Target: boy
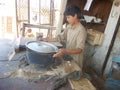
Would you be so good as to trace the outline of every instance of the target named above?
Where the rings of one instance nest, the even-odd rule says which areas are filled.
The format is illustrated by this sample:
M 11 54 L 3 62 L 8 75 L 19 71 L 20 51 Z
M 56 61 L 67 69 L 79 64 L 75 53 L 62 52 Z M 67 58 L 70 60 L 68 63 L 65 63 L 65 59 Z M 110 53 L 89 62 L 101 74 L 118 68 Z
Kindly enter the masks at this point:
M 70 6 L 67 6 L 65 11 L 64 14 L 68 23 L 67 28 L 66 26 L 66 30 L 65 30 L 60 34 L 58 36 L 58 40 L 63 44 L 64 44 L 65 47 L 60 49 L 59 49 L 57 53 L 52 56 L 55 57 L 59 57 L 65 54 L 67 54 L 71 56 L 80 67 L 82 70 L 83 64 L 83 54 L 85 45 L 86 37 L 87 35 L 86 30 L 82 24 L 81 25 L 80 19 L 83 19 L 83 15 L 81 14 L 80 10 L 77 6 L 73 5 L 68 5 Z

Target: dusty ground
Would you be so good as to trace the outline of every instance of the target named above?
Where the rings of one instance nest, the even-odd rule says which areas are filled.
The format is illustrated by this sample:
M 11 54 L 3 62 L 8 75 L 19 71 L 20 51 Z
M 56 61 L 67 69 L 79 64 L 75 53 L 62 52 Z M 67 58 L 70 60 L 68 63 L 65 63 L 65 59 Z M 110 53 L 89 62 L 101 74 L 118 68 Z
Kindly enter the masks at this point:
M 85 68 L 84 66 L 84 71 L 89 74 L 92 79 L 91 81 L 94 86 L 95 86 L 97 90 L 105 90 L 105 85 L 104 87 L 105 81 L 103 78 L 103 77 L 98 76 L 92 69 L 93 68 L 87 67 Z
M 44 82 L 42 81 L 37 83 L 29 82 L 26 80 L 25 80 L 18 78 L 8 78 L 10 77 L 4 79 L 0 79 L 0 90 L 50 90 L 51 84 L 50 86 L 49 82 Z M 9 43 L 12 43 L 8 40 L 5 41 L 1 40 L 0 43 L 0 48 L 1 46 L 0 53 L 0 77 L 3 77 L 4 75 L 4 73 L 9 72 L 7 71 L 18 69 L 18 60 L 21 56 L 25 54 L 25 52 L 17 53 L 12 59 L 12 61 L 7 61 L 7 55 L 9 52 L 10 49 L 11 51 L 11 44 Z M 91 79 L 92 84 L 96 87 L 97 90 L 107 90 L 104 86 L 105 82 L 103 78 L 98 76 L 97 75 L 90 67 L 86 67 L 88 68 L 84 68 L 84 71 L 88 73 L 91 76 L 92 80 Z M 66 87 L 59 89 L 62 90 L 70 90 L 70 89 L 69 85 L 64 86 Z

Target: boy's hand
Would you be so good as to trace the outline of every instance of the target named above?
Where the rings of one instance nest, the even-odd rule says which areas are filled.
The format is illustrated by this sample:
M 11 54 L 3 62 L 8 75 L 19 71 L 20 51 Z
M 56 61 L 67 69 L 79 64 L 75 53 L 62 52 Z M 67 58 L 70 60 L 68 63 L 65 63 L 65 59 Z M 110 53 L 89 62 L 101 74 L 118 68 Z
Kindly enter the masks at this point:
M 55 57 L 59 57 L 63 55 L 64 53 L 65 55 L 66 49 L 62 49 L 64 48 L 60 49 L 59 49 L 57 53 L 52 56 Z

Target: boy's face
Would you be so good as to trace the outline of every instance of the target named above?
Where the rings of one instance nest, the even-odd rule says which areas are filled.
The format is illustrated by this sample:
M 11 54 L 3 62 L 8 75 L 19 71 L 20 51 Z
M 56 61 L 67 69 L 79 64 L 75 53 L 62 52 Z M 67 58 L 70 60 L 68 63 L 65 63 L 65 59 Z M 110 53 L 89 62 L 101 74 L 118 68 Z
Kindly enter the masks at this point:
M 78 15 L 70 16 L 72 15 L 67 15 L 66 18 L 68 23 L 72 25 L 74 25 L 76 21 L 77 19 L 78 21 L 77 16 Z

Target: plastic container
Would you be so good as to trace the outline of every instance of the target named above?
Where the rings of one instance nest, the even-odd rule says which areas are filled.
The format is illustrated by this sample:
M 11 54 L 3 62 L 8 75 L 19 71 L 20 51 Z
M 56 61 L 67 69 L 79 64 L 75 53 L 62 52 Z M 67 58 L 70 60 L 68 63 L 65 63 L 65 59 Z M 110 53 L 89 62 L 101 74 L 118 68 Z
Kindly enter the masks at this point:
M 105 90 L 120 90 L 120 56 L 114 56 L 112 59 L 112 64 L 111 69 L 105 82 Z

